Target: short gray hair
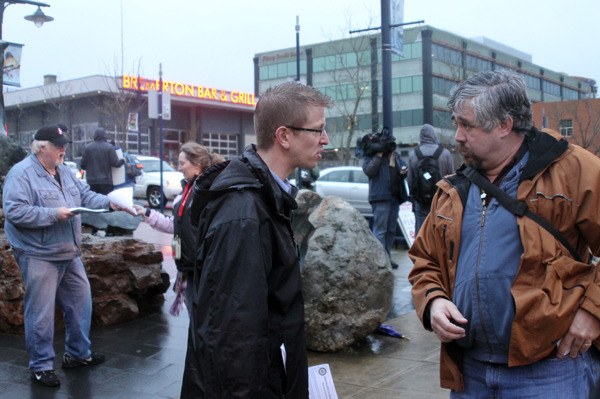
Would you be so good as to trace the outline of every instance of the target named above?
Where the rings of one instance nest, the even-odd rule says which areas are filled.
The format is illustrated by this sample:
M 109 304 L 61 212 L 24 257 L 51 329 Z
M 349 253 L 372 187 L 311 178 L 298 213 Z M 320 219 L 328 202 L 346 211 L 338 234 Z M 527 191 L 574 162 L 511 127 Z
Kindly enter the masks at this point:
M 486 71 L 475 74 L 452 88 L 448 101 L 448 106 L 452 112 L 460 110 L 465 102 L 471 101 L 475 114 L 475 124 L 482 127 L 485 131 L 489 131 L 512 116 L 513 121 L 513 130 L 523 133 L 531 129 L 533 125 L 532 118 L 531 104 L 526 92 L 526 86 L 523 77 L 515 71 L 509 70 L 499 70 L 495 71 Z
M 49 145 L 49 141 L 47 141 L 33 140 L 31 144 L 31 149 L 33 154 L 36 154 L 40 152 L 42 147 L 46 147 Z

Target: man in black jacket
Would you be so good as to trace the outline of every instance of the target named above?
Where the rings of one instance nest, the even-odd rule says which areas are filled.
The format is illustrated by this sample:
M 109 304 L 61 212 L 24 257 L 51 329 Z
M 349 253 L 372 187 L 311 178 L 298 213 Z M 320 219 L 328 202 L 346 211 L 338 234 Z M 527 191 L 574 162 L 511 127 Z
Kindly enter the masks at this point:
M 86 180 L 92 190 L 98 193 L 107 194 L 113 190 L 112 171 L 112 167 L 121 167 L 125 162 L 124 158 L 119 159 L 117 155 L 115 147 L 107 141 L 107 134 L 104 128 L 98 128 L 95 132 L 94 137 L 94 141 L 86 146 L 80 162 L 80 167 L 86 171 Z
M 298 254 L 291 227 L 291 212 L 298 207 L 294 199 L 297 189 L 285 178 L 298 167 L 312 169 L 322 157 L 323 148 L 329 141 L 325 128 L 325 107 L 331 106 L 331 99 L 312 88 L 296 82 L 289 82 L 269 89 L 261 95 L 253 118 L 258 145 L 248 146 L 240 157 L 231 161 L 208 188 L 196 186 L 192 217 L 199 222 L 199 242 L 193 282 L 193 298 L 188 345 L 181 398 L 308 398 L 307 352 L 304 325 L 304 312 Z

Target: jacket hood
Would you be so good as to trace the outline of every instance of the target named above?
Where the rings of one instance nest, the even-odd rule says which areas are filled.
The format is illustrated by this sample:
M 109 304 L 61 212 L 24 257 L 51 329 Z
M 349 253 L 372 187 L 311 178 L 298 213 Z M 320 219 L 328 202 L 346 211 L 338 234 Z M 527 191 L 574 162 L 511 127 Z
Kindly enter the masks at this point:
M 107 134 L 104 128 L 99 128 L 95 131 L 94 136 L 94 141 L 107 141 Z
M 435 130 L 432 125 L 426 124 L 424 124 L 420 131 L 420 143 L 421 145 L 426 144 L 439 144 L 439 141 L 436 134 Z
M 266 203 L 276 208 L 278 214 L 285 214 L 287 209 L 296 209 L 297 205 L 294 199 L 298 189 L 293 186 L 291 195 L 283 193 L 273 178 L 269 169 L 257 153 L 255 145 L 249 145 L 240 157 L 224 163 L 216 165 L 214 170 L 210 168 L 196 179 L 192 214 L 193 222 L 197 223 L 201 212 L 208 202 L 233 190 L 243 190 L 247 189 L 259 191 L 261 196 Z
M 568 142 L 562 138 L 558 139 L 547 132 L 540 131 L 534 127 L 526 133 L 526 140 L 530 153 L 529 159 L 524 169 L 521 177 L 521 181 L 532 178 L 556 159 L 562 155 L 568 149 Z

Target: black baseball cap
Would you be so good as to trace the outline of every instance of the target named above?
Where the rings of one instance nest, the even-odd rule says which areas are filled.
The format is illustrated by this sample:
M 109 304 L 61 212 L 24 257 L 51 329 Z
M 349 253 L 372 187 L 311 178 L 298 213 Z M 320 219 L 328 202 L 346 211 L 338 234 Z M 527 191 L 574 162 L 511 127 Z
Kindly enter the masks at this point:
M 68 133 L 69 129 L 68 128 L 65 124 L 61 123 L 59 123 L 56 125 L 62 132 L 63 133 Z
M 43 141 L 48 141 L 57 146 L 61 147 L 67 144 L 72 142 L 66 137 L 63 131 L 57 126 L 44 126 L 37 131 L 34 136 L 34 140 Z

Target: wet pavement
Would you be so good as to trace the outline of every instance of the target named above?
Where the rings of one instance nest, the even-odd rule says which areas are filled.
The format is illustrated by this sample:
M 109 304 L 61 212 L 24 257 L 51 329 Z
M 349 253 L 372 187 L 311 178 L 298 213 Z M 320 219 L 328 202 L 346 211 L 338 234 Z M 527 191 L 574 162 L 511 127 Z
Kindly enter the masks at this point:
M 104 364 L 89 368 L 66 370 L 59 368 L 64 345 L 63 331 L 57 331 L 55 339 L 55 368 L 61 383 L 61 388 L 47 388 L 31 383 L 27 367 L 28 361 L 23 337 L 0 334 L 0 399 L 43 399 L 48 398 L 93 399 L 142 399 L 179 398 L 187 338 L 188 316 L 183 310 L 179 317 L 170 316 L 168 309 L 175 296 L 169 288 L 164 303 L 146 311 L 133 321 L 110 327 L 92 327 L 91 337 L 94 350 L 105 354 L 107 359 Z M 329 363 L 339 398 L 383 399 L 392 398 L 416 398 L 421 399 L 448 398 L 448 391 L 439 388 L 439 343 L 433 334 L 424 331 L 414 312 L 410 298 L 410 286 L 406 278 L 412 266 L 405 249 L 397 249 L 391 254 L 400 267 L 395 271 L 394 305 L 386 322 L 411 339 L 401 339 L 373 333 L 359 344 L 338 353 L 323 353 L 309 352 L 309 366 Z M 175 271 L 173 261 L 169 256 L 171 235 L 155 232 L 142 222 L 133 236 L 152 243 L 166 255 L 163 267 L 174 281 Z

